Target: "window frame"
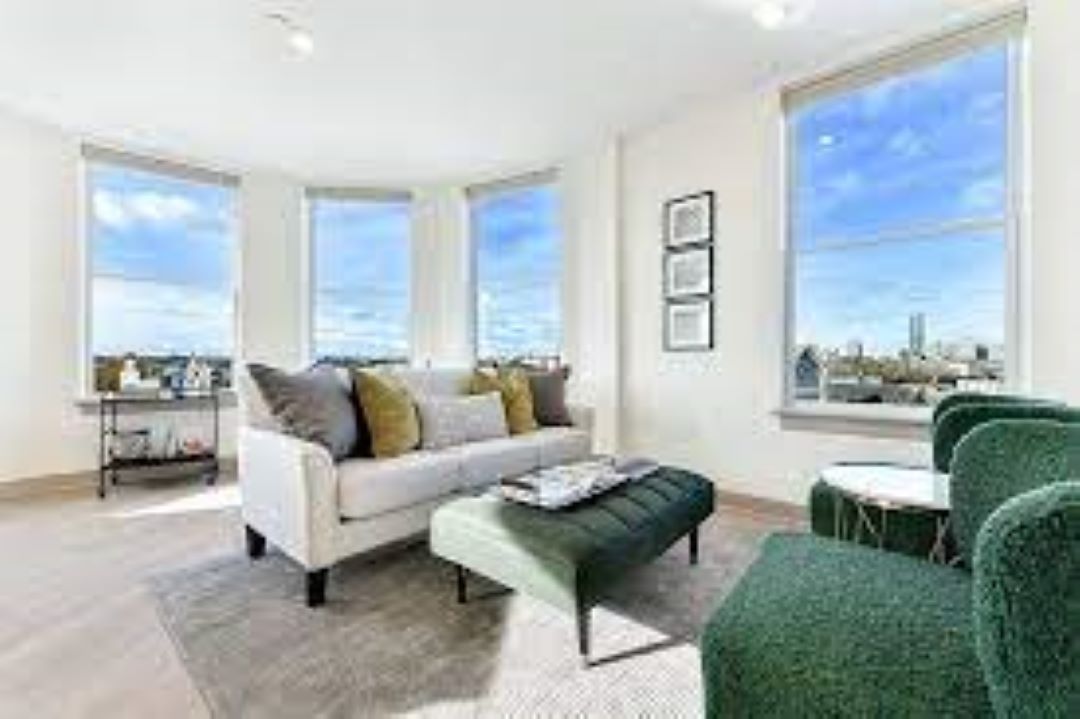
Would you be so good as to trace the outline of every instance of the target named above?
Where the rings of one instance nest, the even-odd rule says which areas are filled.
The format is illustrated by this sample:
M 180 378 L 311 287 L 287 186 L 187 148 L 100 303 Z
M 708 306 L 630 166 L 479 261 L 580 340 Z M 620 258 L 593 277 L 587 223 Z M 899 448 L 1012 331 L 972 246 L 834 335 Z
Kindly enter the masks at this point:
M 240 175 L 209 167 L 140 152 L 134 152 L 116 147 L 84 142 L 79 147 L 77 178 L 77 237 L 79 306 L 77 336 L 78 350 L 77 403 L 96 403 L 103 393 L 98 390 L 95 383 L 94 350 L 94 312 L 93 308 L 95 227 L 92 170 L 95 165 L 106 165 L 159 175 L 178 180 L 217 186 L 229 189 L 234 193 L 229 223 L 232 246 L 230 254 L 233 318 L 231 330 L 231 346 L 230 359 L 234 372 L 241 356 L 241 336 L 243 273 L 243 242 L 241 180 Z M 233 389 L 235 384 L 221 390 L 228 395 Z
M 318 200 L 327 200 L 369 202 L 398 202 L 408 204 L 409 227 L 408 250 L 410 272 L 408 293 L 409 313 L 407 328 L 408 344 L 405 355 L 405 363 L 414 361 L 416 342 L 416 285 L 415 281 L 417 225 L 416 196 L 411 190 L 390 188 L 310 185 L 304 188 L 303 196 L 302 273 L 304 288 L 302 294 L 302 323 L 301 352 L 308 365 L 320 361 L 316 349 L 317 278 L 315 217 L 314 206 Z M 369 364 L 393 364 L 397 359 L 381 358 Z
M 783 418 L 839 420 L 842 424 L 876 422 L 906 425 L 925 425 L 929 420 L 931 407 L 904 405 L 862 405 L 838 402 L 797 400 L 795 392 L 793 366 L 797 332 L 797 310 L 796 283 L 799 252 L 794 235 L 799 153 L 793 114 L 810 103 L 860 90 L 891 78 L 953 60 L 969 52 L 1003 43 L 1007 48 L 1005 210 L 1001 221 L 970 218 L 940 222 L 933 225 L 892 228 L 874 235 L 897 243 L 957 235 L 958 231 L 992 227 L 1004 232 L 1004 387 L 1009 391 L 1022 391 L 1029 386 L 1030 370 L 1027 309 L 1023 280 L 1028 248 L 1025 214 L 1028 144 L 1026 65 L 1027 61 L 1026 12 L 1022 7 L 870 57 L 862 61 L 781 89 L 782 248 L 784 285 L 781 372 L 781 402 L 778 414 Z
M 474 213 L 475 203 L 486 198 L 515 191 L 547 186 L 552 187 L 559 197 L 560 207 L 563 200 L 561 174 L 557 168 L 548 168 L 466 186 L 465 191 L 469 261 L 469 296 L 468 300 L 469 322 L 469 341 L 475 365 L 496 365 L 515 358 L 501 357 L 482 357 L 480 351 L 479 303 L 479 245 Z M 563 361 L 566 356 L 567 249 L 566 242 L 565 210 L 560 209 L 557 220 L 560 236 L 560 263 L 558 280 L 559 292 L 559 321 L 558 335 L 559 353 L 555 356 L 541 359 Z

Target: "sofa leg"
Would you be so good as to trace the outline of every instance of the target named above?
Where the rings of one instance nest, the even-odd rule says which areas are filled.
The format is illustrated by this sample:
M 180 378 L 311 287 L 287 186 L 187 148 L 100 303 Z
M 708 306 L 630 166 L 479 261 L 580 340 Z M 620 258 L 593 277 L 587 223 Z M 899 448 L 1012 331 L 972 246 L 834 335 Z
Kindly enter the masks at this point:
M 245 525 L 246 544 L 248 556 L 253 559 L 257 559 L 261 557 L 265 554 L 266 544 L 266 540 L 263 535 L 249 525 Z
M 458 604 L 465 604 L 467 601 L 467 579 L 466 570 L 460 565 L 455 565 L 457 600 Z
M 689 561 L 690 565 L 698 565 L 699 549 L 699 533 L 698 528 L 696 525 L 691 531 L 689 535 Z
M 590 607 L 579 601 L 575 612 L 577 629 L 579 654 L 585 667 L 589 668 L 590 642 Z
M 326 602 L 326 587 L 328 575 L 328 569 L 324 568 L 318 570 L 308 571 L 306 575 L 306 588 L 307 606 L 313 608 L 321 606 Z

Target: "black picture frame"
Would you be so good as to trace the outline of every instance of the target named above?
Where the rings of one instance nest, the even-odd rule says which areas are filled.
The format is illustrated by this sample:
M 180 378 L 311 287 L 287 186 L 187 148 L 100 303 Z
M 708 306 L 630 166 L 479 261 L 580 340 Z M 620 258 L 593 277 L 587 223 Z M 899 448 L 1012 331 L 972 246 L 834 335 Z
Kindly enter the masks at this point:
M 715 281 L 715 262 L 714 247 L 710 245 L 697 245 L 684 247 L 677 250 L 669 250 L 664 253 L 663 268 L 663 296 L 665 300 L 672 301 L 688 300 L 713 296 Z M 703 289 L 692 291 L 675 292 L 672 283 L 672 263 L 684 261 L 695 255 L 702 255 L 706 264 L 705 271 L 707 284 Z
M 684 249 L 711 244 L 715 239 L 715 193 L 711 191 L 703 191 L 671 199 L 664 203 L 663 212 L 663 239 L 665 248 L 671 250 Z M 675 218 L 680 209 L 689 206 L 703 207 L 705 215 L 705 228 L 701 232 L 682 239 L 673 236 L 674 232 Z
M 668 352 L 702 352 L 714 349 L 715 343 L 715 304 L 712 296 L 701 296 L 683 300 L 671 300 L 664 303 L 663 331 L 664 337 L 664 349 Z M 683 310 L 696 307 L 700 308 L 705 314 L 705 335 L 695 342 L 674 342 L 671 315 L 673 311 Z

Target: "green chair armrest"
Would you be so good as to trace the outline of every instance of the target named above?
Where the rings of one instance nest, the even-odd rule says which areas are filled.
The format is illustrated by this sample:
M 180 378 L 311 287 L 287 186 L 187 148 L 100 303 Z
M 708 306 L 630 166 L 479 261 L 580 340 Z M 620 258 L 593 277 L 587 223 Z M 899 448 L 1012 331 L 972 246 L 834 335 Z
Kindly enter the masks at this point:
M 977 652 L 997 715 L 1011 717 L 1080 717 L 1080 481 L 1055 483 L 1011 499 L 991 515 L 978 534 L 974 563 L 973 602 Z

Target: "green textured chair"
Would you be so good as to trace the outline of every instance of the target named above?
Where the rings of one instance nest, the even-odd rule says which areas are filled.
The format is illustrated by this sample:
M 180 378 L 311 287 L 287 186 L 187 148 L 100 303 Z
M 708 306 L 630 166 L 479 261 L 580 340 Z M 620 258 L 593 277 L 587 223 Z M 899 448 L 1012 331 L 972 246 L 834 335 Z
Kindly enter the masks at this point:
M 968 433 L 956 448 L 952 476 L 957 549 L 973 568 L 939 566 L 911 557 L 811 535 L 775 535 L 766 542 L 758 559 L 708 622 L 700 645 L 708 717 L 1080 717 L 1080 483 L 1072 479 L 1080 475 L 1080 427 L 1056 420 L 993 420 Z
M 1080 421 L 1080 414 L 1058 402 L 1015 395 L 992 395 L 969 393 L 954 393 L 942 399 L 935 407 L 932 415 L 930 440 L 932 451 L 931 466 L 938 472 L 949 473 L 954 449 L 961 439 L 974 428 L 995 419 L 1024 419 L 1044 418 L 1062 421 Z M 925 558 L 933 547 L 937 534 L 935 518 L 929 512 L 897 513 L 889 518 L 890 530 L 884 549 Z M 808 505 L 812 531 L 822 536 L 833 537 L 836 524 L 836 511 L 842 512 L 843 526 L 854 526 L 857 511 L 850 500 L 839 495 L 822 480 L 811 487 Z M 955 555 L 955 544 L 950 537 L 946 540 L 947 552 L 950 557 Z M 871 544 L 875 540 L 867 534 L 862 543 Z

